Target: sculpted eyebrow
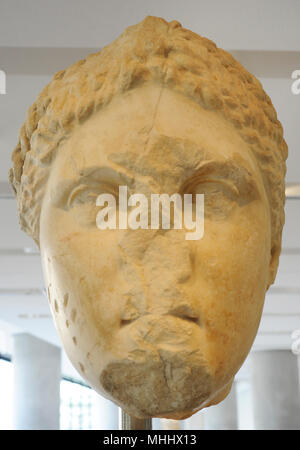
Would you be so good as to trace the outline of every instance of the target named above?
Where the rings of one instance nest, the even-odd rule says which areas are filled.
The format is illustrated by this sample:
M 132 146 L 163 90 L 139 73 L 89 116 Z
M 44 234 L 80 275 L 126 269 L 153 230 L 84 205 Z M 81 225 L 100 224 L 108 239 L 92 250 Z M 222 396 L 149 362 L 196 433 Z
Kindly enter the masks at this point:
M 112 186 L 119 185 L 131 185 L 133 181 L 129 177 L 110 167 L 103 167 L 99 168 L 88 168 L 78 172 L 78 176 L 71 179 L 63 180 L 56 185 L 52 190 L 50 194 L 52 203 L 61 208 L 66 208 L 69 196 L 74 189 L 81 184 L 91 188 L 97 188 L 102 185 Z
M 181 189 L 183 192 L 189 186 L 197 183 L 206 182 L 221 182 L 232 183 L 238 191 L 239 195 L 251 195 L 251 197 L 258 195 L 258 187 L 253 173 L 243 165 L 238 164 L 231 160 L 220 161 L 212 160 L 202 162 L 189 179 L 184 184 Z
M 242 179 L 243 181 L 248 182 L 253 178 L 252 174 L 248 169 L 243 166 L 237 164 L 232 161 L 228 160 L 229 161 L 219 162 L 214 161 L 214 162 L 207 165 L 204 170 L 208 173 L 216 174 L 216 175 L 238 180 Z
M 253 173 L 247 168 L 243 165 L 237 164 L 229 159 L 228 161 L 220 163 L 214 163 L 215 167 L 212 171 L 212 176 L 222 177 L 228 181 L 232 182 L 236 187 L 240 195 L 249 195 L 252 197 L 258 196 L 258 186 Z
M 251 196 L 251 198 L 258 196 L 258 189 L 254 175 L 243 165 L 231 160 L 220 161 L 212 160 L 203 161 L 188 180 L 186 180 L 178 191 L 183 192 L 192 185 L 203 182 L 220 182 L 232 183 L 240 196 L 245 195 Z M 91 167 L 78 172 L 78 177 L 60 182 L 52 190 L 50 194 L 52 203 L 58 207 L 67 209 L 68 199 L 72 191 L 77 187 L 81 185 L 92 188 L 99 188 L 101 184 L 109 186 L 127 185 L 129 187 L 133 185 L 134 181 L 134 177 L 123 173 L 117 169 L 109 167 Z
M 99 182 L 109 182 L 112 184 L 131 183 L 133 178 L 123 173 L 119 170 L 108 166 L 104 166 L 102 167 L 97 167 L 87 168 L 79 171 L 79 176 L 76 182 L 84 181 Z

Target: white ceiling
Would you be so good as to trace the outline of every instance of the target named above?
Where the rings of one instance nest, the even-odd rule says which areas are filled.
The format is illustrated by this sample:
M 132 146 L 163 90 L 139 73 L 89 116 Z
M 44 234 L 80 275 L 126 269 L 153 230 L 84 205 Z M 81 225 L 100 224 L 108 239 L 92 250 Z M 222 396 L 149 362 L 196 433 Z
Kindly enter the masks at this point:
M 38 253 L 25 253 L 24 248 L 35 249 L 33 242 L 18 227 L 15 201 L 7 196 L 7 173 L 10 166 L 10 156 L 16 142 L 19 129 L 24 120 L 26 110 L 32 103 L 39 92 L 51 78 L 52 74 L 105 45 L 115 38 L 128 26 L 140 21 L 147 15 L 157 15 L 169 20 L 178 19 L 184 26 L 212 39 L 220 46 L 233 52 L 239 61 L 259 78 L 274 104 L 284 128 L 289 151 L 287 182 L 300 182 L 300 154 L 299 150 L 300 134 L 299 120 L 300 112 L 300 97 L 291 93 L 291 72 L 300 68 L 300 47 L 299 30 L 300 2 L 296 0 L 285 2 L 275 0 L 229 1 L 180 1 L 112 0 L 108 1 L 40 0 L 0 0 L 0 68 L 7 74 L 7 95 L 0 95 L 0 225 L 0 327 L 6 325 L 12 330 L 25 330 L 60 346 L 50 315 L 46 298 L 43 294 L 43 283 Z M 300 328 L 300 200 L 287 200 L 283 247 L 278 276 L 276 282 L 267 295 L 263 317 L 254 348 L 291 348 L 291 331 Z

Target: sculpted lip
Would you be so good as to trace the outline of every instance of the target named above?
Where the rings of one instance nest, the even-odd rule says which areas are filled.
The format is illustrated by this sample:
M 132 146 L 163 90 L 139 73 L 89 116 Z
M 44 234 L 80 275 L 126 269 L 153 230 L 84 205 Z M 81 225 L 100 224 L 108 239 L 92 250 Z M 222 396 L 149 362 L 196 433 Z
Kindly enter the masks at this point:
M 165 317 L 171 317 L 183 320 L 188 322 L 193 323 L 198 326 L 202 326 L 201 325 L 199 317 L 193 316 L 182 315 L 171 313 L 168 313 L 164 314 L 159 314 L 158 316 L 162 318 Z M 146 317 L 146 316 L 150 316 L 150 314 L 144 314 L 132 319 L 122 319 L 121 322 L 121 327 L 124 327 L 129 325 L 137 321 Z

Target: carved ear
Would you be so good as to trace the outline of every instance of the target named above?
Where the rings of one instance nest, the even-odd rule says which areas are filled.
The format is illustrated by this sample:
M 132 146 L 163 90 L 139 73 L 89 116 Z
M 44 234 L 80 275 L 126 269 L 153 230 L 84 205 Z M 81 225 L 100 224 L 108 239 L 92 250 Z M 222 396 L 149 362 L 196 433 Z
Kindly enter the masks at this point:
M 281 246 L 274 246 L 271 250 L 271 254 L 269 270 L 269 277 L 267 289 L 274 283 L 276 276 L 279 262 L 279 258 L 281 251 Z

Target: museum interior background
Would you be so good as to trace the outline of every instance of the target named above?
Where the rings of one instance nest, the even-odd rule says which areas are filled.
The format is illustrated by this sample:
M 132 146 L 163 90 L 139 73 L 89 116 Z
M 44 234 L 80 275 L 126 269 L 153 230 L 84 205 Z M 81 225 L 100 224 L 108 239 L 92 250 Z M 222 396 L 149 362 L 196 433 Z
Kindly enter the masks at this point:
M 149 14 L 180 21 L 185 27 L 211 39 L 230 52 L 251 72 L 258 77 L 272 100 L 284 129 L 289 151 L 287 178 L 286 222 L 283 235 L 283 248 L 276 282 L 268 291 L 261 323 L 252 351 L 237 376 L 230 396 L 221 404 L 198 413 L 191 418 L 180 422 L 154 419 L 153 424 L 154 429 L 292 429 L 300 429 L 299 349 L 300 321 L 300 183 L 300 139 L 300 96 L 292 92 L 292 73 L 300 68 L 300 48 L 299 31 L 300 5 L 298 1 L 206 1 L 166 1 L 112 0 L 108 1 L 40 0 L 0 0 L 0 69 L 6 73 L 6 94 L 0 94 L 0 205 L 1 209 L 0 264 L 0 429 L 118 429 L 118 408 L 92 391 L 71 365 L 61 347 L 50 313 L 43 283 L 39 252 L 29 237 L 19 230 L 15 201 L 7 180 L 8 171 L 11 166 L 10 156 L 27 109 L 54 73 L 112 41 L 128 26 L 136 23 Z

